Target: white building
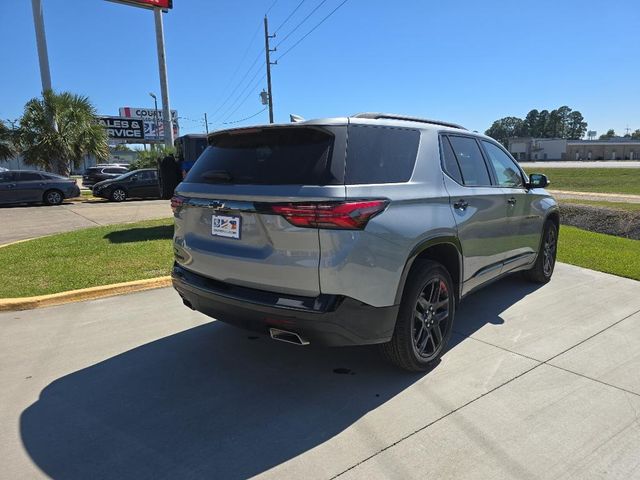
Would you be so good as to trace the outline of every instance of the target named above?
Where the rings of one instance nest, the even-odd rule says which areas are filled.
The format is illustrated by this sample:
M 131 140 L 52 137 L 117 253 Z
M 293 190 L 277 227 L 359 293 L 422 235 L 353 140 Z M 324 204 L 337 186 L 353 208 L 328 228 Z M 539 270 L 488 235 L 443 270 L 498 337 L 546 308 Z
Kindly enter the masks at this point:
M 541 138 L 522 137 L 524 138 L 513 138 L 509 139 L 509 145 L 508 149 L 515 159 L 521 161 L 529 160 L 533 161 L 538 160 L 560 160 L 565 159 L 567 148 L 567 139 Z

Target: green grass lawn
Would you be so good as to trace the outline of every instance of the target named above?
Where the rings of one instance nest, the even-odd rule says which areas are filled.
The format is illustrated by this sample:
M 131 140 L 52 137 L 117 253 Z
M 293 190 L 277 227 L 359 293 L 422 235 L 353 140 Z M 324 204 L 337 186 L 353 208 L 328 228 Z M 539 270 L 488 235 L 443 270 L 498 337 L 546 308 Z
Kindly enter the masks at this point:
M 0 276 L 4 281 L 0 283 L 0 298 L 24 297 L 168 275 L 172 264 L 172 249 L 173 219 L 161 219 L 128 224 L 93 228 L 32 240 L 0 248 Z M 640 241 L 594 233 L 567 226 L 562 226 L 558 254 L 559 261 L 634 279 L 640 280 Z
M 592 206 L 603 207 L 615 210 L 619 210 L 629 212 L 640 212 L 640 203 L 629 203 L 615 202 L 599 201 L 576 199 L 559 199 L 558 201 L 560 205 L 565 204 L 571 204 Z
M 640 240 L 627 239 L 583 230 L 569 226 L 561 226 L 559 239 L 558 254 L 558 260 L 567 263 L 624 277 L 640 280 Z
M 0 248 L 0 298 L 32 296 L 168 275 L 173 261 L 171 240 L 173 232 L 173 218 L 128 224 L 93 228 L 45 237 Z
M 549 189 L 586 192 L 632 194 L 640 195 L 640 168 L 555 168 L 541 165 L 525 169 L 529 173 L 542 173 L 548 176 L 551 183 Z

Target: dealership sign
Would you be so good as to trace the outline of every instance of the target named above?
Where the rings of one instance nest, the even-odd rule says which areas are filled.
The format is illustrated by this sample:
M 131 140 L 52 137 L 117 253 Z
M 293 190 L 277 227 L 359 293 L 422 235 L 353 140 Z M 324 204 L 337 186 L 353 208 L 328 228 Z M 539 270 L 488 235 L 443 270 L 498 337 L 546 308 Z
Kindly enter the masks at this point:
M 108 138 L 115 140 L 124 140 L 129 142 L 133 142 L 137 141 L 142 142 L 145 140 L 144 129 L 144 123 L 139 119 L 122 117 L 106 116 L 98 117 L 99 123 L 105 128 Z
M 171 9 L 173 6 L 173 0 L 110 0 L 116 3 L 120 3 L 146 8 L 153 8 L 155 7 L 163 9 Z
M 145 120 L 154 120 L 157 112 L 158 121 L 163 121 L 163 111 L 160 109 L 156 111 L 156 110 L 152 108 L 136 107 L 120 107 L 119 111 L 120 115 L 124 117 L 144 119 Z M 171 116 L 173 121 L 177 122 L 178 115 L 176 110 L 171 110 Z
M 162 110 L 156 110 L 152 108 L 136 107 L 120 107 L 119 112 L 122 117 L 134 118 L 142 120 L 144 125 L 144 133 L 146 141 L 160 141 L 164 140 L 164 133 L 163 114 Z M 171 115 L 173 123 L 173 128 L 174 138 L 178 138 L 179 134 L 178 115 L 176 110 L 172 110 Z M 157 116 L 157 132 L 156 129 L 156 114 Z

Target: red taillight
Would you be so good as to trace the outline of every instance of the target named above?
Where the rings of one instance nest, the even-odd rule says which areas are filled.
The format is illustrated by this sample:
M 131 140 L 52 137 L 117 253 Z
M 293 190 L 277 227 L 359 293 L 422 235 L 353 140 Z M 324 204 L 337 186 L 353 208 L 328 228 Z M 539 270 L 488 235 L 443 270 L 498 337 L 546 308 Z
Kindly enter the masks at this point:
M 282 215 L 287 221 L 296 226 L 310 228 L 341 229 L 363 229 L 372 217 L 382 212 L 388 204 L 388 200 L 366 200 L 362 201 L 338 202 L 304 203 L 270 204 L 267 208 L 271 213 Z
M 171 199 L 171 207 L 174 214 L 183 206 L 185 199 L 186 198 L 178 195 L 174 195 Z

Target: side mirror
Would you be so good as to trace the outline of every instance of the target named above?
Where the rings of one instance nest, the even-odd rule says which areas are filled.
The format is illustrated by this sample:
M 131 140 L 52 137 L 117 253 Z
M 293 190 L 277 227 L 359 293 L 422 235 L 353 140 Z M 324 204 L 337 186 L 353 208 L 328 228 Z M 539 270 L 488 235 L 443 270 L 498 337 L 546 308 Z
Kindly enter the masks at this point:
M 529 176 L 528 188 L 532 189 L 533 188 L 546 188 L 550 183 L 546 175 L 542 174 L 538 174 L 534 173 Z

